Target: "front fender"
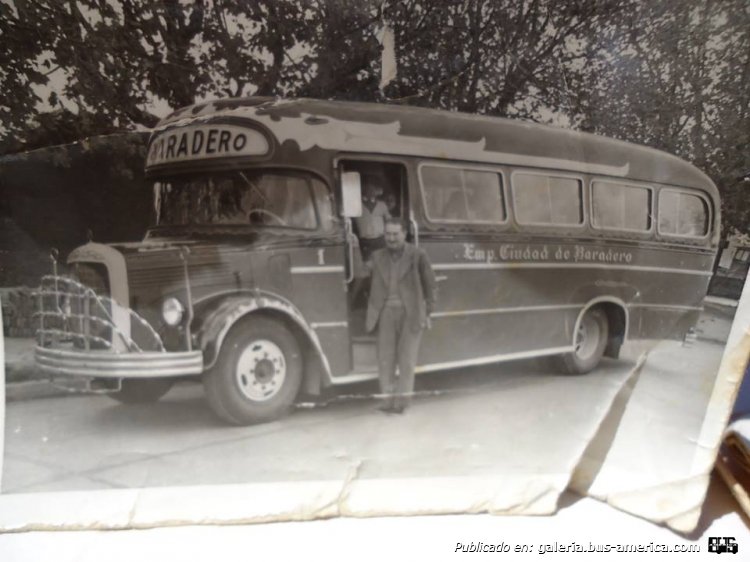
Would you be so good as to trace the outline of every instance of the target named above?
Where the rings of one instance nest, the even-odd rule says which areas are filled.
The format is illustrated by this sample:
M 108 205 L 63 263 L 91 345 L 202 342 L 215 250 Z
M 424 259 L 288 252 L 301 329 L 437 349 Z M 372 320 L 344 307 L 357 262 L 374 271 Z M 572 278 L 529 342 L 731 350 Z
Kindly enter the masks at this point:
M 325 377 L 330 381 L 331 373 L 329 364 L 316 333 L 310 326 L 296 307 L 286 299 L 277 295 L 256 290 L 252 295 L 235 295 L 222 298 L 211 306 L 209 312 L 203 314 L 198 326 L 195 327 L 196 343 L 203 350 L 204 364 L 206 370 L 212 368 L 216 361 L 224 339 L 229 331 L 236 322 L 250 314 L 265 311 L 270 311 L 282 316 L 296 328 L 297 334 L 303 334 L 313 353 L 319 360 Z

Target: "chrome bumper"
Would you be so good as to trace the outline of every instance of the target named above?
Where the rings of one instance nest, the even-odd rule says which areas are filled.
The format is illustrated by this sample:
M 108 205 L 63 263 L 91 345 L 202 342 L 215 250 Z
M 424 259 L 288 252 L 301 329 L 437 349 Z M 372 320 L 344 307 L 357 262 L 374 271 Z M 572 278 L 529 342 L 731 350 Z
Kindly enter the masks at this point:
M 172 352 L 134 352 L 116 353 L 107 350 L 95 351 L 72 350 L 37 346 L 35 350 L 36 365 L 44 372 L 53 375 L 108 378 L 154 378 L 201 374 L 203 370 L 203 360 L 202 351 Z

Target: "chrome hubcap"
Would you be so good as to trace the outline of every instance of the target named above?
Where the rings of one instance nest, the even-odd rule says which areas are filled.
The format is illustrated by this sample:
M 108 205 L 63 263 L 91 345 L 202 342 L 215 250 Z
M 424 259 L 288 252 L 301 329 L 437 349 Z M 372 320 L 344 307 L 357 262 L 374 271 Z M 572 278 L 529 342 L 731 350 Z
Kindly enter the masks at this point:
M 240 390 L 246 398 L 258 402 L 266 401 L 272 398 L 280 391 L 286 376 L 286 365 L 283 352 L 274 342 L 267 340 L 256 340 L 244 349 L 237 363 L 236 374 L 236 381 Z

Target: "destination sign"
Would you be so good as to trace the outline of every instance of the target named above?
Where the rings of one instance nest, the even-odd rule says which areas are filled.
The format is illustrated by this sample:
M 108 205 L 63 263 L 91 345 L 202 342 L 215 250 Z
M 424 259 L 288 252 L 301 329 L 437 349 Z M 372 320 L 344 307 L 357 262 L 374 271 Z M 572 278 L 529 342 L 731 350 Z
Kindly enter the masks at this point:
M 270 149 L 268 141 L 259 131 L 251 129 L 228 125 L 208 125 L 187 127 L 167 131 L 156 137 L 152 142 L 149 149 L 146 165 L 151 166 L 179 162 L 241 156 L 258 156 L 268 154 Z

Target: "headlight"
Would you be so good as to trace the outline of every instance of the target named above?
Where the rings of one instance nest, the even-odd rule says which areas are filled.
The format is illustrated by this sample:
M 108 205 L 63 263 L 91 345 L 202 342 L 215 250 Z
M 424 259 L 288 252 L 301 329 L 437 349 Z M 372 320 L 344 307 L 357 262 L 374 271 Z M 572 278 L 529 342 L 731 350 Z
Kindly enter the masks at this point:
M 173 297 L 171 297 L 166 299 L 162 304 L 162 316 L 167 325 L 174 327 L 178 325 L 182 320 L 184 313 L 184 307 L 178 299 Z

